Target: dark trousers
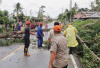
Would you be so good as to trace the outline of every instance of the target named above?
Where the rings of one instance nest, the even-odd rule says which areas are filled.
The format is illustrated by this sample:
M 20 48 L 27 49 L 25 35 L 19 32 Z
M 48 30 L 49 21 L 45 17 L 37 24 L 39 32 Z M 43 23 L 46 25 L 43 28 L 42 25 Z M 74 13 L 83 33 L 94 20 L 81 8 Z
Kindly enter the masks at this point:
M 38 38 L 38 47 L 42 47 L 43 41 L 43 39 Z
M 69 54 L 72 54 L 74 48 L 72 47 L 70 47 Z
M 24 38 L 24 45 L 25 43 L 24 49 L 24 53 L 27 53 L 28 51 L 28 47 L 29 49 L 30 42 L 29 38 Z
M 61 68 L 67 68 L 69 66 L 67 65 L 63 67 Z M 52 68 L 58 68 L 53 66 L 52 66 Z

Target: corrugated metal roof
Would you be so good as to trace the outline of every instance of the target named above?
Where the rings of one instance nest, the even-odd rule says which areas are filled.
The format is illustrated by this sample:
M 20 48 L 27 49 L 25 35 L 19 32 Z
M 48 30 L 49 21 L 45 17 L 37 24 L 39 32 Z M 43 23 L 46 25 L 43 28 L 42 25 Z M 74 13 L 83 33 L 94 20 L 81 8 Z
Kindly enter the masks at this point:
M 80 12 L 75 15 L 74 14 L 74 18 L 100 18 L 100 12 Z

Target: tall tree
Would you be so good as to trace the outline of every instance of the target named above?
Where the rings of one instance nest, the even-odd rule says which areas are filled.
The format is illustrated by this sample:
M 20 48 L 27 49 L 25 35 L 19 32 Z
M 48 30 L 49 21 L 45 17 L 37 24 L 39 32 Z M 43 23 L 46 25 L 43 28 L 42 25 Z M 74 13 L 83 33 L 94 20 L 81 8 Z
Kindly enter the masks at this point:
M 22 12 L 22 8 L 20 3 L 18 2 L 15 6 L 14 12 L 18 13 L 17 14 L 18 17 L 18 14 Z
M 4 16 L 8 16 L 8 11 L 6 10 L 4 10 L 3 14 L 4 12 Z
M 77 12 L 78 9 L 78 7 L 77 3 L 75 3 L 74 8 Z
M 95 11 L 94 10 L 95 6 L 94 7 L 94 2 L 91 2 L 91 10 Z
M 45 8 L 47 8 L 45 6 L 41 6 L 39 9 L 38 16 L 39 19 L 43 21 L 43 17 L 44 17 L 43 13 L 45 12 L 44 9 Z
M 100 0 L 96 0 L 96 5 L 99 6 L 100 4 Z

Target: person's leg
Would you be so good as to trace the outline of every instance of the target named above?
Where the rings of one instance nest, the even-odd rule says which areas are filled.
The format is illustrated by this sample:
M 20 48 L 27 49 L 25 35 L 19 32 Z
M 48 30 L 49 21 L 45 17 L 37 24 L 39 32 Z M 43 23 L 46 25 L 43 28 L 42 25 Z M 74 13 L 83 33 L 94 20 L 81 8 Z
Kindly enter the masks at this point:
M 38 49 L 40 46 L 40 39 L 38 39 Z
M 64 67 L 62 68 L 67 68 L 69 66 L 67 65 Z
M 56 68 L 57 67 L 52 66 L 52 68 Z
M 42 47 L 43 41 L 43 39 L 41 39 L 40 42 L 40 47 Z
M 72 54 L 73 50 L 73 47 L 70 47 L 69 54 Z
M 30 56 L 30 53 L 29 55 L 28 50 L 30 43 L 29 39 L 26 39 L 25 44 L 24 51 L 24 55 L 29 56 Z

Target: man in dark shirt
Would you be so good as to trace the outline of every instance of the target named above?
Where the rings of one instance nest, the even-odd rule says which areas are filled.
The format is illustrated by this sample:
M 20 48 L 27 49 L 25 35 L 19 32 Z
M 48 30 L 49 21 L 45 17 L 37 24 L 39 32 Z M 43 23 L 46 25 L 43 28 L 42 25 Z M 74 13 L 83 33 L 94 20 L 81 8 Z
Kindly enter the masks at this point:
M 27 21 L 25 31 L 24 41 L 25 45 L 24 50 L 24 55 L 26 56 L 30 56 L 29 52 L 28 54 L 28 49 L 30 44 L 30 40 L 29 37 L 30 39 L 30 34 L 37 36 L 36 34 L 30 31 L 30 27 L 31 23 L 30 21 Z

